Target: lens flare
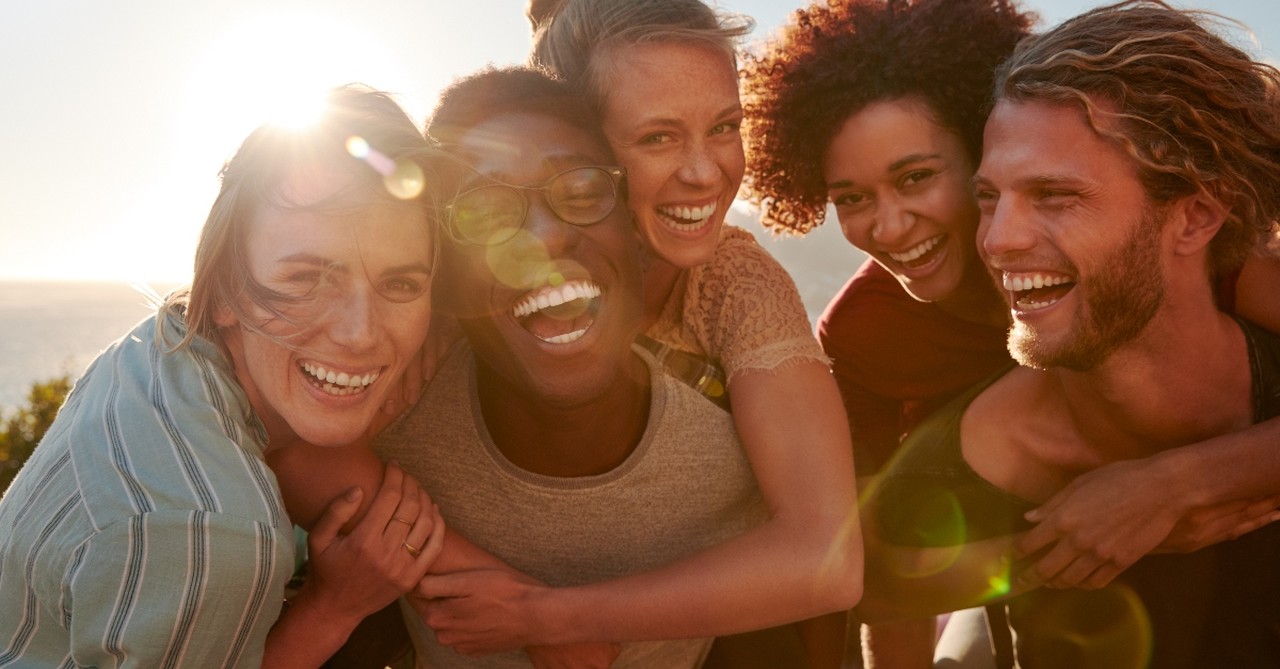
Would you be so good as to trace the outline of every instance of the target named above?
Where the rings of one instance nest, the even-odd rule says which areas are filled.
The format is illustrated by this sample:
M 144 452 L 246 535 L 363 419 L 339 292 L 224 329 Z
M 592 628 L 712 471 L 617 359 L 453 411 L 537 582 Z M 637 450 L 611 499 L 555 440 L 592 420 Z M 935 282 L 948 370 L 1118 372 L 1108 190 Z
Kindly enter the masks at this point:
M 383 177 L 383 184 L 389 194 L 399 199 L 406 200 L 415 198 L 422 193 L 425 186 L 425 176 L 420 166 L 412 161 L 392 159 L 371 146 L 364 138 L 357 136 L 347 137 L 345 144 L 347 152 L 354 157 L 363 161 Z
M 1104 667 L 1118 669 L 1142 669 L 1148 666 L 1153 649 L 1153 629 L 1146 607 L 1132 589 L 1120 582 L 1099 590 L 1055 590 L 1043 589 L 1009 602 L 1009 618 L 1017 630 L 1019 655 L 1038 667 Z

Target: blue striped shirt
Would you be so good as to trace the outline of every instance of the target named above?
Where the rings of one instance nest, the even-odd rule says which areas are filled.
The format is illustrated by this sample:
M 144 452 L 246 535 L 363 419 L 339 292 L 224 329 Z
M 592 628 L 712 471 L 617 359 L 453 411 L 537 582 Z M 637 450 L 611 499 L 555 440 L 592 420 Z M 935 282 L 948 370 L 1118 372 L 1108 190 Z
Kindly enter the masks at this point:
M 266 635 L 280 610 L 284 587 L 294 566 L 293 536 L 274 477 L 261 457 L 267 438 L 235 376 L 230 362 L 214 343 L 198 337 L 189 348 L 173 352 L 157 338 L 154 316 L 103 352 L 78 382 L 48 433 L 0 501 L 0 667 L 259 667 Z M 170 342 L 183 336 L 184 326 L 171 317 L 164 330 Z

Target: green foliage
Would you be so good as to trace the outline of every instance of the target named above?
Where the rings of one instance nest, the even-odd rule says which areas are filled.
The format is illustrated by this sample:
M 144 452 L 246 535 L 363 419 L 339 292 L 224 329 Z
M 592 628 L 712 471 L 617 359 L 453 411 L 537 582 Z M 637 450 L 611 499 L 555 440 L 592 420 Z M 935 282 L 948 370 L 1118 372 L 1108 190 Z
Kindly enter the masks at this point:
M 53 421 L 72 386 L 70 376 L 64 375 L 44 381 L 34 383 L 29 391 L 26 405 L 18 408 L 0 422 L 0 491 L 4 491 L 33 451 Z

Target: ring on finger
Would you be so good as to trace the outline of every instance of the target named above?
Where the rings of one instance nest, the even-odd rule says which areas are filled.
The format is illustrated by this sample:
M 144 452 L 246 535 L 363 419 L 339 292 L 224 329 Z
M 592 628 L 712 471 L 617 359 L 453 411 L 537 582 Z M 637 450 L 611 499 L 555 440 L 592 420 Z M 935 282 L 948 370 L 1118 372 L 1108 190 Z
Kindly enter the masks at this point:
M 411 545 L 407 542 L 402 542 L 405 548 L 413 557 L 417 557 L 420 553 L 420 548 L 417 548 Z

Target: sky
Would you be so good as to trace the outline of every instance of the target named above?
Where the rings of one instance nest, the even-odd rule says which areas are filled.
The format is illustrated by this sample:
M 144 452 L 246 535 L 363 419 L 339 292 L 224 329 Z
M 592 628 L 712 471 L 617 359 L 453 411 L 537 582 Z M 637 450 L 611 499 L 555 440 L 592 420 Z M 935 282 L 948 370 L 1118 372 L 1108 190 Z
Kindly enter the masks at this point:
M 0 142 L 0 279 L 67 279 L 173 283 L 187 281 L 199 229 L 216 194 L 218 169 L 250 130 L 334 85 L 359 81 L 394 93 L 415 119 L 426 117 L 436 93 L 452 79 L 489 64 L 513 64 L 522 61 L 530 43 L 521 0 L 367 0 L 358 4 L 347 0 L 110 0 L 7 1 L 0 32 Z M 1269 0 L 1199 0 L 1196 6 L 1217 11 L 1250 25 L 1260 45 L 1252 50 L 1276 63 L 1280 59 L 1280 4 Z M 719 8 L 751 15 L 758 21 L 753 40 L 763 39 L 807 0 L 721 0 Z M 1049 26 L 1096 4 L 1096 0 L 1023 0 Z

